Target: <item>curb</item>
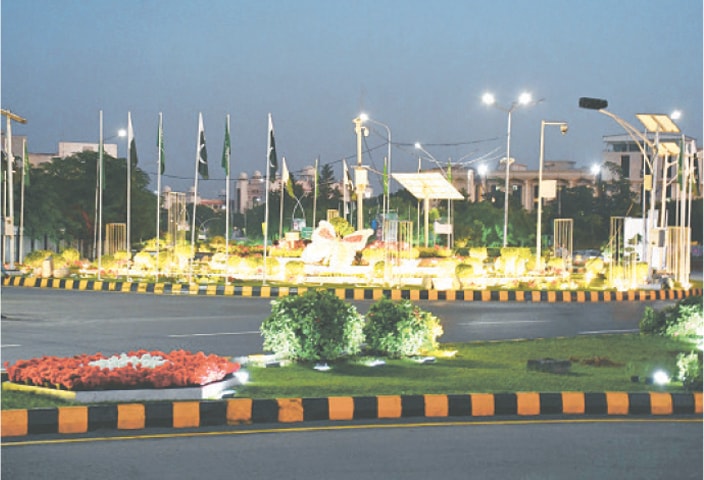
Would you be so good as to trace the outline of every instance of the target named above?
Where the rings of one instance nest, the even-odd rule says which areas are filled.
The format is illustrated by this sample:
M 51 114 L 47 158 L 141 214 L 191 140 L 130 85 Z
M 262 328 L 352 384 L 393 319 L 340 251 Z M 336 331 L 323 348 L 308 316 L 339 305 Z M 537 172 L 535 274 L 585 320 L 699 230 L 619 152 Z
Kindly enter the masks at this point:
M 405 395 L 350 397 L 261 399 L 239 398 L 220 400 L 132 403 L 109 405 L 72 406 L 41 409 L 1 410 L 0 429 L 2 438 L 44 434 L 79 434 L 102 430 L 140 430 L 150 428 L 172 428 L 177 429 L 261 423 L 293 423 L 309 421 L 329 421 L 381 419 L 463 417 L 489 417 L 501 415 L 532 417 L 547 415 L 606 415 L 613 416 L 646 415 L 660 416 L 675 415 L 702 415 L 702 393 L 628 392 L 605 392 L 601 393 L 569 392 L 552 393 L 521 392 L 517 393 L 500 393 Z
M 428 301 L 507 302 L 585 303 L 639 301 L 678 300 L 691 296 L 702 295 L 703 288 L 683 290 L 588 291 L 582 290 L 557 291 L 471 290 L 433 290 L 362 288 L 326 288 L 342 300 L 378 300 L 385 297 L 395 300 Z M 2 286 L 64 289 L 69 290 L 132 293 L 144 293 L 162 295 L 234 296 L 245 297 L 274 298 L 301 295 L 313 288 L 299 287 L 182 284 L 84 280 L 27 277 L 4 277 Z

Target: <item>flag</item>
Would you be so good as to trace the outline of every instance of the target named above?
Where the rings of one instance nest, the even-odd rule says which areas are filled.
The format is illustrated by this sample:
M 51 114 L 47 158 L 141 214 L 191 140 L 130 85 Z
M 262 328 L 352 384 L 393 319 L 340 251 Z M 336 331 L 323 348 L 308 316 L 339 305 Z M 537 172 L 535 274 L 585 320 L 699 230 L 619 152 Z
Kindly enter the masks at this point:
M 23 142 L 23 173 L 24 185 L 29 187 L 30 183 L 30 166 L 26 139 Z
M 685 178 L 686 175 L 684 169 L 684 160 L 685 154 L 684 150 L 685 148 L 683 136 L 680 140 L 678 162 L 678 183 L 681 189 L 684 188 Z
M 388 168 L 387 161 L 385 158 L 384 162 L 383 169 L 382 183 L 383 181 L 383 194 L 388 197 L 389 191 L 389 187 Z
M 315 164 L 314 177 L 314 198 L 317 199 L 318 195 L 318 191 L 319 171 L 318 173 L 319 158 L 316 158 Z
M 345 160 L 343 158 L 343 201 L 346 203 L 350 201 L 350 194 L 353 190 L 353 183 L 350 174 L 348 166 Z
M 700 174 L 699 161 L 697 153 L 696 141 L 692 140 L 690 145 L 691 153 L 691 168 L 690 172 L 692 185 L 692 193 L 694 197 L 698 197 L 700 194 L 699 190 L 700 182 Z
M 273 122 L 271 114 L 269 114 L 268 119 L 268 143 L 267 150 L 268 172 L 268 179 L 274 179 L 278 168 L 277 156 L 276 151 L 274 135 L 274 131 Z
M 202 177 L 204 179 L 208 180 L 208 174 L 207 153 L 205 137 L 203 122 L 202 113 L 199 113 L 199 126 L 198 155 L 197 159 L 198 165 L 198 172 Z
M 128 143 L 128 160 L 130 163 L 130 165 L 136 165 L 138 161 L 137 156 L 136 146 L 130 112 L 128 112 L 128 125 L 127 129 Z
M 163 122 L 161 112 L 159 118 L 158 132 L 157 145 L 159 153 L 158 163 L 159 173 L 163 175 L 165 168 L 165 156 L 163 134 Z
M 106 178 L 104 168 L 104 144 L 102 136 L 102 123 L 101 126 L 101 136 L 99 142 L 99 158 L 98 162 L 99 164 L 98 168 L 100 173 L 100 178 L 101 190 L 105 190 L 106 186 Z M 101 117 L 101 123 L 102 121 L 102 116 Z M 102 115 L 102 111 L 101 114 Z
M 231 143 L 230 136 L 229 119 L 229 115 L 226 119 L 224 144 L 222 158 L 222 165 L 227 177 L 230 173 L 230 167 Z
M 284 157 L 282 160 L 282 185 L 285 186 L 286 191 L 290 197 L 295 199 L 295 195 L 293 189 L 293 183 Z
M 448 159 L 447 176 L 447 178 L 448 182 L 452 183 L 452 168 L 451 164 Z

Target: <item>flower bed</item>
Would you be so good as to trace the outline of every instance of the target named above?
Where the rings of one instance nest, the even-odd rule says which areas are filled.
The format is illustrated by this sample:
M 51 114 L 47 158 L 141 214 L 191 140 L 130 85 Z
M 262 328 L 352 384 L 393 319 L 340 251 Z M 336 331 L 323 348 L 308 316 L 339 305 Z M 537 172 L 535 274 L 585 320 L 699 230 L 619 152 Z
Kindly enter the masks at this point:
M 19 360 L 13 365 L 5 364 L 9 381 L 17 383 L 81 391 L 96 390 L 154 388 L 167 388 L 201 386 L 222 380 L 227 376 L 239 370 L 240 365 L 225 358 L 213 354 L 207 355 L 202 352 L 192 353 L 188 351 L 178 350 L 167 353 L 156 351 L 139 350 L 108 357 L 100 353 L 89 355 L 85 354 L 67 358 L 47 356 L 26 360 Z

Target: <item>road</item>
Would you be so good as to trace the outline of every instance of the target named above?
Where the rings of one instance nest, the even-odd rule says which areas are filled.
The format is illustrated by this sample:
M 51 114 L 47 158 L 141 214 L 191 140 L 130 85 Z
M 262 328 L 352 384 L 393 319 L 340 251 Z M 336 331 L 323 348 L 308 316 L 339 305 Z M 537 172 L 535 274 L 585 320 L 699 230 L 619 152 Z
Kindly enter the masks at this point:
M 271 312 L 271 300 L 258 298 L 148 295 L 9 287 L 2 288 L 2 362 L 48 355 L 66 356 L 99 352 L 111 354 L 140 349 L 168 351 L 179 348 L 228 356 L 239 356 L 262 352 L 262 338 L 259 333 L 260 324 Z M 440 342 L 455 342 L 566 336 L 637 331 L 639 320 L 648 302 L 574 303 L 500 303 L 420 301 L 421 308 L 431 311 L 441 319 L 445 331 Z M 371 301 L 354 302 L 360 312 L 366 313 Z M 654 302 L 655 308 L 661 308 L 669 302 Z
M 596 419 L 588 421 L 514 421 L 358 425 L 338 426 L 305 424 L 288 430 L 279 428 L 262 429 L 242 428 L 191 434 L 93 439 L 82 442 L 59 440 L 54 443 L 4 443 L 2 450 L 2 478 L 42 480 L 79 479 L 121 480 L 127 478 L 152 479 L 172 478 L 247 479 L 385 479 L 425 480 L 429 478 L 534 479 L 702 479 L 702 425 L 699 418 L 684 421 L 647 419 L 633 420 Z

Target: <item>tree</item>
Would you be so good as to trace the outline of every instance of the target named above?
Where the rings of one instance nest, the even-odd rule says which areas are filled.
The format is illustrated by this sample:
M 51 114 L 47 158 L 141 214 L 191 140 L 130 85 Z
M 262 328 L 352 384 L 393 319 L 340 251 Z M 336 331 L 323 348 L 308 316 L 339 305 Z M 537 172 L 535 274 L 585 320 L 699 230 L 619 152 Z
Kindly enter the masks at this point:
M 31 184 L 25 187 L 25 234 L 35 240 L 44 236 L 56 240 L 64 240 L 77 247 L 83 256 L 91 257 L 96 221 L 96 205 L 98 152 L 82 152 L 65 158 L 56 158 L 30 170 Z M 137 166 L 131 169 L 132 207 L 132 240 L 153 238 L 155 233 L 156 197 L 148 188 L 149 176 Z M 103 225 L 110 223 L 124 223 L 126 219 L 126 160 L 104 155 L 105 178 L 103 196 Z M 19 216 L 19 201 L 14 207 Z

